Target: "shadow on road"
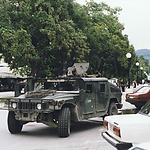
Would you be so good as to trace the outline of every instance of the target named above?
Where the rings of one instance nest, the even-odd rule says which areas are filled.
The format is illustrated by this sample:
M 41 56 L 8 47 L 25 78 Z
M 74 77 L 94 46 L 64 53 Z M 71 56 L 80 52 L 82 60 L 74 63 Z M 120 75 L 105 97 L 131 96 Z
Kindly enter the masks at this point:
M 47 126 L 43 124 L 35 123 L 29 123 L 25 125 L 24 126 L 22 132 L 19 134 L 18 135 L 32 136 L 41 137 L 58 137 L 57 130 L 57 128 L 52 128 Z M 91 130 L 95 128 L 100 128 L 102 125 L 103 124 L 102 121 L 83 121 L 81 122 L 73 123 L 71 126 L 71 134 L 75 134 L 81 132 L 83 132 Z
M 85 131 L 85 130 L 89 131 L 88 130 L 99 127 L 103 125 L 103 122 L 101 121 L 84 121 L 80 122 L 72 124 L 71 128 L 72 130 L 71 129 L 72 133 Z
M 26 124 L 23 129 L 21 133 L 18 135 L 33 136 L 39 137 L 37 136 L 42 137 L 40 136 L 45 137 L 55 137 L 59 136 L 57 134 L 57 128 L 52 128 L 45 125 L 41 125 L 40 123 L 40 125 L 37 123 L 33 123 L 35 124 L 31 126 L 31 125 Z

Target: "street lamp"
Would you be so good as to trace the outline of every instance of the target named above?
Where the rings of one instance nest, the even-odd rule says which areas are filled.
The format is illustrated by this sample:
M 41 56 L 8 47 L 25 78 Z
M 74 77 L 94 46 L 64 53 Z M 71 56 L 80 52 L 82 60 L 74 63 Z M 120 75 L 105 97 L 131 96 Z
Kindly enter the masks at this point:
M 136 62 L 137 72 L 137 85 L 138 83 L 138 68 L 140 64 L 138 63 L 140 62 Z
M 131 53 L 127 53 L 126 56 L 126 57 L 128 60 L 128 88 L 130 88 L 130 67 L 131 57 L 132 57 Z
M 142 77 L 143 67 L 140 67 L 141 73 L 141 85 L 142 83 Z

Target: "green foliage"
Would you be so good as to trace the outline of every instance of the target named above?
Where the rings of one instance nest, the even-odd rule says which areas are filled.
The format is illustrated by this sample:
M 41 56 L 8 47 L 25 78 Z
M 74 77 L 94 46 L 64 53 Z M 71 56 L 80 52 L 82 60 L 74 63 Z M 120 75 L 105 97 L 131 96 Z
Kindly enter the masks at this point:
M 77 12 L 75 12 L 73 18 L 79 28 L 81 28 L 84 33 L 86 34 L 88 41 L 89 46 L 91 50 L 89 56 L 89 60 L 92 72 L 98 71 L 99 72 L 104 76 L 111 77 L 125 77 L 128 71 L 128 62 L 126 57 L 126 53 L 128 52 L 132 53 L 132 57 L 134 60 L 135 54 L 134 49 L 133 47 L 129 45 L 128 37 L 127 36 L 122 34 L 123 29 L 124 31 L 124 26 L 120 23 L 118 19 L 118 15 L 121 10 L 120 8 L 115 8 L 113 9 L 104 3 L 102 3 L 98 4 L 92 1 L 86 4 L 82 9 L 78 6 Z
M 70 0 L 66 1 L 62 0 L 51 1 L 47 0 L 26 0 L 22 1 L 12 0 L 10 1 L 1 1 L 0 28 L 0 42 L 2 46 L 2 51 L 6 62 L 9 63 L 10 67 L 15 70 L 28 75 L 39 76 L 47 76 L 63 74 L 63 69 L 69 65 L 71 65 L 75 62 L 80 62 L 85 61 L 85 57 L 88 53 L 89 49 L 86 42 L 86 37 L 82 31 L 76 28 L 74 23 L 69 16 L 68 7 L 70 10 L 73 2 Z
M 135 64 L 136 57 L 133 46 L 129 44 L 127 35 L 123 35 L 124 26 L 119 22 L 118 17 L 121 8 L 113 8 L 113 9 L 104 3 L 99 4 L 91 1 L 82 6 L 76 3 L 72 0 L 18 0 L 0 0 L 0 49 L 2 52 L 6 62 L 9 64 L 10 68 L 19 73 L 41 77 L 55 76 L 62 75 L 67 67 L 72 65 L 77 62 L 90 62 L 90 72 L 93 73 L 99 71 L 103 76 L 110 77 L 126 77 L 128 70 L 128 62 L 125 54 L 128 52 L 132 53 L 132 59 L 131 63 Z
M 139 67 L 143 67 L 143 71 L 144 71 L 148 73 L 149 73 L 150 68 L 149 67 L 149 61 L 142 56 L 138 56 L 138 61 L 140 65 Z

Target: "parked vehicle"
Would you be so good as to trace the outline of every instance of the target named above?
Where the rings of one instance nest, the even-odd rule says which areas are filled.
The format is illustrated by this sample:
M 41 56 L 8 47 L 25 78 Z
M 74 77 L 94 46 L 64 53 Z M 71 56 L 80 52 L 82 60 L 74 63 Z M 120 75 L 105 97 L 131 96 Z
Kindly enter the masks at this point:
M 137 114 L 131 114 L 121 115 L 109 116 L 105 117 L 103 124 L 104 124 L 105 130 L 106 131 L 102 132 L 102 137 L 107 141 L 113 146 L 117 148 L 119 150 L 123 150 L 128 149 L 136 144 L 150 141 L 150 131 L 149 133 L 150 127 L 150 101 L 148 101 Z
M 20 82 L 24 80 L 24 77 L 18 75 L 14 75 L 11 73 L 4 72 L 0 72 L 0 92 L 7 91 L 14 91 L 15 89 L 15 83 Z
M 9 100 L 8 111 L 9 109 L 8 118 L 8 128 L 11 134 L 15 134 L 21 132 L 23 125 L 29 122 L 40 122 L 45 124 L 49 126 L 54 126 L 58 128 L 58 135 L 61 137 L 66 137 L 70 135 L 71 127 L 71 123 L 95 117 L 103 117 L 109 115 L 117 114 L 119 109 L 122 107 L 121 98 L 121 92 L 119 88 L 113 84 L 109 82 L 107 78 L 85 77 L 75 77 L 71 76 L 64 78 L 48 79 L 36 80 L 28 79 L 28 84 L 27 86 L 30 90 L 26 93 L 17 97 L 13 98 Z M 70 73 L 72 76 L 72 68 L 70 68 Z M 33 83 L 36 88 L 32 88 Z M 81 70 L 77 72 L 84 73 Z M 80 68 L 83 68 L 80 64 Z M 80 70 L 77 67 L 76 70 Z
M 130 93 L 126 94 L 126 101 L 134 105 L 135 105 L 135 106 L 139 111 L 143 105 L 145 105 L 148 100 L 150 100 L 150 86 L 148 85 L 144 85 L 146 86 L 143 86 L 136 90 L 132 93 Z

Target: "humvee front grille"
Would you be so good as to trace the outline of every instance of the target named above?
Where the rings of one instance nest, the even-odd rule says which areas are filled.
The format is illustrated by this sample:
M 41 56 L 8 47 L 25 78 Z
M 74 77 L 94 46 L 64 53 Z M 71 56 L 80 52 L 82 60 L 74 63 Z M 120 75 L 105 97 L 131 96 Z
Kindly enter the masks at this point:
M 37 103 L 25 102 L 19 102 L 18 105 L 18 109 L 25 110 L 32 109 L 33 110 L 37 109 L 36 105 L 37 107 Z
M 29 99 L 20 99 L 18 100 L 11 100 L 9 105 L 10 109 L 12 109 L 24 111 L 30 111 L 34 110 L 32 111 L 36 110 L 38 111 L 47 110 L 50 103 L 49 101 L 45 100 L 35 100 L 31 99 L 33 100 Z M 37 105 L 40 104 L 41 104 L 41 109 L 38 109 Z M 13 108 L 13 103 L 16 103 L 16 108 Z

